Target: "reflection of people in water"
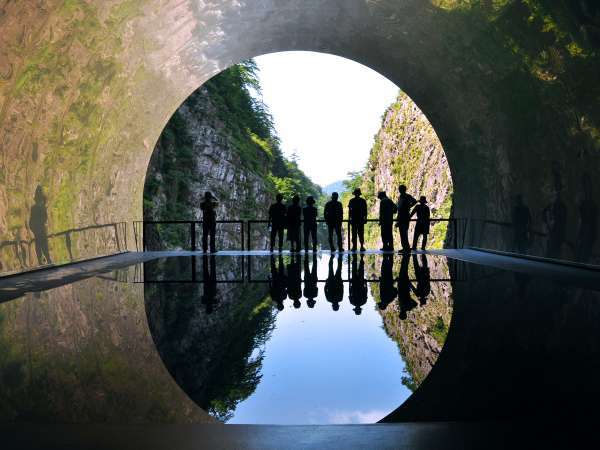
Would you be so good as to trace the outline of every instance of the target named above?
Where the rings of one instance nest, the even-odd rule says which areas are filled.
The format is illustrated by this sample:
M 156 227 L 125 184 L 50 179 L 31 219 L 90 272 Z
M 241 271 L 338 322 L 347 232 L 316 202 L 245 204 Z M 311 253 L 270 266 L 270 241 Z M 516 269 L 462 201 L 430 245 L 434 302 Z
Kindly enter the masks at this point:
M 305 256 L 304 261 L 304 288 L 303 295 L 307 300 L 306 302 L 309 308 L 314 308 L 316 301 L 315 299 L 318 295 L 318 288 L 317 261 L 317 257 L 316 253 L 313 253 L 312 258 L 312 270 L 309 266 L 309 259 L 308 255 Z
M 47 213 L 46 197 L 41 186 L 38 185 L 35 192 L 34 201 L 35 202 L 31 209 L 31 213 L 29 223 L 29 227 L 34 235 L 36 254 L 39 265 L 52 264 L 49 249 L 47 227 L 47 222 L 48 218 Z
M 329 268 L 328 277 L 325 284 L 325 293 L 326 299 L 332 304 L 332 308 L 335 312 L 339 310 L 339 304 L 343 299 L 343 295 L 344 289 L 342 277 L 342 259 L 341 255 L 338 256 L 335 275 L 333 269 L 333 261 L 336 257 L 332 254 L 329 260 Z
M 389 304 L 395 300 L 398 292 L 394 285 L 393 268 L 393 258 L 391 254 L 384 254 L 381 266 L 380 283 L 380 301 L 378 305 L 380 310 L 385 310 Z
M 207 254 L 203 254 L 203 283 L 204 289 L 201 302 L 205 307 L 206 314 L 212 314 L 215 305 L 219 304 L 215 265 L 215 256 L 211 254 L 210 259 Z
M 362 311 L 362 307 L 367 303 L 368 294 L 367 283 L 365 277 L 365 269 L 364 256 L 360 254 L 360 263 L 357 265 L 357 254 L 352 254 L 352 269 L 349 292 L 349 298 L 350 302 L 354 307 L 353 309 L 356 315 L 360 315 Z
M 407 313 L 413 309 L 419 304 L 411 297 L 411 292 L 414 288 L 410 280 L 408 271 L 410 259 L 408 255 L 403 255 L 401 262 L 401 266 L 398 278 L 398 300 L 400 311 L 400 319 L 404 321 L 407 317 Z
M 414 271 L 416 276 L 417 282 L 416 288 L 413 288 L 413 291 L 419 300 L 420 305 L 423 306 L 427 303 L 427 298 L 431 291 L 430 280 L 430 272 L 426 256 L 423 254 L 421 254 L 421 265 L 419 265 L 418 258 L 416 254 L 412 254 Z
M 292 254 L 290 262 L 287 266 L 288 295 L 293 302 L 293 306 L 297 309 L 300 308 L 301 304 L 300 299 L 302 295 L 300 260 L 300 256 L 297 254 Z
M 271 259 L 271 277 L 269 282 L 270 294 L 272 300 L 276 305 L 277 309 L 280 311 L 284 309 L 283 301 L 287 298 L 287 282 L 282 255 L 279 255 L 277 265 L 276 264 L 275 258 L 272 254 Z
M 531 224 L 532 220 L 530 210 L 524 202 L 521 194 L 515 195 L 515 205 L 512 212 L 512 222 L 514 233 L 513 244 L 514 250 L 520 253 L 525 253 L 528 249 L 531 236 L 530 237 L 531 229 Z

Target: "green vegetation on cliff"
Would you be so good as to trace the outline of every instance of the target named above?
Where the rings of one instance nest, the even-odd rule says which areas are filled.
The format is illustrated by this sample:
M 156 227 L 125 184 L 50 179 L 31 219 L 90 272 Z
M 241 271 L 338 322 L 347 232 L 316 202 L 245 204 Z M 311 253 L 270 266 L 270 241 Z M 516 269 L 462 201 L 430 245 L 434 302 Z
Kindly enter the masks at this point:
M 346 204 L 351 197 L 351 193 L 355 188 L 360 187 L 367 201 L 369 210 L 369 216 L 374 218 L 378 216 L 378 204 L 377 195 L 379 191 L 385 191 L 389 197 L 396 201 L 399 186 L 403 184 L 407 186 L 410 193 L 417 198 L 422 195 L 426 196 L 433 218 L 450 218 L 452 214 L 452 204 L 453 184 L 449 166 L 442 146 L 433 128 L 425 116 L 405 93 L 400 92 L 397 99 L 384 113 L 381 126 L 369 155 L 369 159 L 363 171 L 349 174 L 349 179 L 345 182 L 346 190 L 342 200 Z M 441 248 L 445 243 L 448 227 L 446 222 L 440 222 L 431 227 L 428 247 Z M 379 239 L 379 231 L 376 225 L 371 225 L 366 228 L 367 240 L 373 247 Z
M 283 156 L 272 119 L 265 105 L 260 100 L 260 87 L 256 64 L 251 60 L 231 67 L 213 78 L 186 100 L 183 106 L 191 106 L 200 102 L 209 103 L 208 112 L 214 125 L 214 132 L 219 135 L 223 146 L 232 147 L 241 165 L 240 172 L 253 174 L 264 181 L 264 188 L 268 197 L 273 197 L 276 192 L 280 192 L 288 198 L 295 194 L 305 197 L 309 195 L 319 197 L 321 193 L 320 187 L 313 183 L 299 168 L 295 160 Z M 180 108 L 172 117 L 163 131 L 152 159 L 146 181 L 144 196 L 144 214 L 147 219 L 173 220 L 190 218 L 193 207 L 190 188 L 200 177 L 195 162 L 202 147 L 196 144 L 199 138 L 196 131 L 184 117 Z M 228 218 L 257 218 L 257 206 L 254 195 L 247 195 L 237 205 L 236 211 L 228 211 Z M 217 193 L 231 189 L 229 185 L 207 186 Z M 154 198 L 162 192 L 166 196 L 158 209 Z M 244 192 L 245 186 L 238 186 Z

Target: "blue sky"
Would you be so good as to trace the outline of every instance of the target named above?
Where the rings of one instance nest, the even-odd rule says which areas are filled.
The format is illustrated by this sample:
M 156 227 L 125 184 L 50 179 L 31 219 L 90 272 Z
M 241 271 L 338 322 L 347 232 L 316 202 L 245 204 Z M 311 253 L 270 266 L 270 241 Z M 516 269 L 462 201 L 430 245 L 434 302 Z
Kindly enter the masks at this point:
M 239 404 L 230 423 L 275 424 L 317 424 L 374 423 L 398 407 L 411 393 L 401 382 L 405 366 L 395 342 L 390 339 L 383 328 L 383 322 L 370 295 L 361 315 L 356 316 L 348 299 L 348 284 L 344 284 L 344 299 L 340 304 L 340 310 L 333 313 L 331 305 L 324 296 L 324 284 L 319 284 L 319 295 L 314 309 L 309 309 L 304 298 L 300 309 L 294 309 L 289 299 L 284 302 L 286 308 L 277 315 L 275 329 L 270 340 L 266 343 L 262 369 L 262 380 L 254 393 L 247 399 Z M 319 279 L 327 279 L 329 256 L 320 260 L 318 266 Z M 345 280 L 348 275 L 347 264 L 343 264 L 342 275 Z
M 281 140 L 284 153 L 289 156 L 295 151 L 299 157 L 300 168 L 316 182 L 322 186 L 344 179 L 349 171 L 362 170 L 367 160 L 375 135 L 379 129 L 384 111 L 395 99 L 399 90 L 392 82 L 367 67 L 347 59 L 325 54 L 309 52 L 281 52 L 255 58 L 259 68 L 264 101 L 269 107 L 274 119 L 276 128 Z

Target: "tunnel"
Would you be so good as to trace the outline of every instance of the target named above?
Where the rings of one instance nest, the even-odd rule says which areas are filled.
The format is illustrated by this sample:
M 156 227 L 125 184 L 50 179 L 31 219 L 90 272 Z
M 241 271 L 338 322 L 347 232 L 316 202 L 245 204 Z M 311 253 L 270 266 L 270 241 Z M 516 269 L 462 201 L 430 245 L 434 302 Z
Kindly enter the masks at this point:
M 563 385 L 554 402 L 543 400 L 544 391 L 562 384 L 552 376 L 539 385 L 533 374 L 545 355 L 555 364 L 573 364 L 584 377 L 581 385 L 592 386 L 591 374 L 597 373 L 594 305 L 600 249 L 597 237 L 600 154 L 600 9 L 593 0 L 546 1 L 425 0 L 265 0 L 260 2 L 232 0 L 33 0 L 25 2 L 0 1 L 0 142 L 2 158 L 0 185 L 0 274 L 10 276 L 50 265 L 121 253 L 135 248 L 131 221 L 142 220 L 144 181 L 154 146 L 172 114 L 203 83 L 234 64 L 264 54 L 294 50 L 326 53 L 354 60 L 384 75 L 410 96 L 431 122 L 442 144 L 452 172 L 454 189 L 452 214 L 459 224 L 449 230 L 461 247 L 494 251 L 496 255 L 521 255 L 545 265 L 558 261 L 570 270 L 583 269 L 586 275 L 566 284 L 590 290 L 582 293 L 564 288 L 558 297 L 573 306 L 562 308 L 560 301 L 522 312 L 522 305 L 499 305 L 523 286 L 499 278 L 486 285 L 487 270 L 474 268 L 470 273 L 480 281 L 470 287 L 456 286 L 457 295 L 481 295 L 482 302 L 458 302 L 445 350 L 418 392 L 383 421 L 432 421 L 502 419 L 533 414 L 543 407 L 568 414 L 591 412 L 598 393 L 592 387 L 581 396 L 574 385 Z M 524 373 L 519 395 L 532 395 L 516 407 L 509 387 L 490 389 L 481 374 L 494 375 L 495 362 L 479 356 L 491 347 L 468 338 L 485 334 L 491 329 L 500 334 L 488 334 L 491 345 L 504 361 L 514 357 L 516 367 L 503 373 L 515 385 Z M 514 337 L 507 330 L 521 318 L 521 325 L 532 328 L 536 316 L 551 317 L 553 330 L 569 338 L 550 347 L 527 345 L 544 334 Z M 515 242 L 514 210 L 521 203 L 531 210 L 531 238 L 527 243 Z M 535 290 L 548 296 L 557 294 L 540 281 Z M 471 393 L 486 391 L 488 397 L 470 397 Z M 561 309 L 565 316 L 554 316 L 555 309 Z M 461 387 L 461 374 L 470 384 Z
M 0 199 L 3 272 L 14 272 L 40 263 L 18 244 L 31 241 L 30 211 L 39 185 L 47 199 L 48 234 L 141 218 L 144 175 L 154 145 L 170 115 L 203 82 L 230 65 L 257 55 L 286 50 L 307 50 L 341 55 L 375 69 L 406 91 L 431 121 L 445 149 L 455 182 L 454 216 L 471 220 L 463 235 L 468 246 L 514 251 L 510 223 L 516 195 L 531 209 L 536 236 L 527 253 L 589 263 L 597 257 L 595 168 L 598 162 L 596 31 L 597 24 L 591 2 L 573 2 L 558 7 L 538 2 L 383 2 L 269 2 L 258 5 L 239 2 L 127 2 L 101 3 L 72 1 L 25 6 L 9 3 L 3 5 L 2 88 L 3 174 Z M 90 231 L 78 238 L 82 258 L 115 250 L 104 246 L 101 234 Z M 583 234 L 589 245 L 577 245 L 576 237 Z M 592 213 L 581 212 L 584 203 Z

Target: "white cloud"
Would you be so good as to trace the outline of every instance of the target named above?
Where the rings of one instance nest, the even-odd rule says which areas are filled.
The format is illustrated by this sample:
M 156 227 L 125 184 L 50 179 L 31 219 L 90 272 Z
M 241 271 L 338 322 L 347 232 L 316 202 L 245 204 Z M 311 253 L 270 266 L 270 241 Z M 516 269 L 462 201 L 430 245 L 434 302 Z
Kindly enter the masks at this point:
M 386 416 L 389 412 L 378 410 L 363 411 L 357 410 L 352 411 L 329 411 L 327 414 L 327 422 L 331 424 L 368 424 L 377 422 Z

